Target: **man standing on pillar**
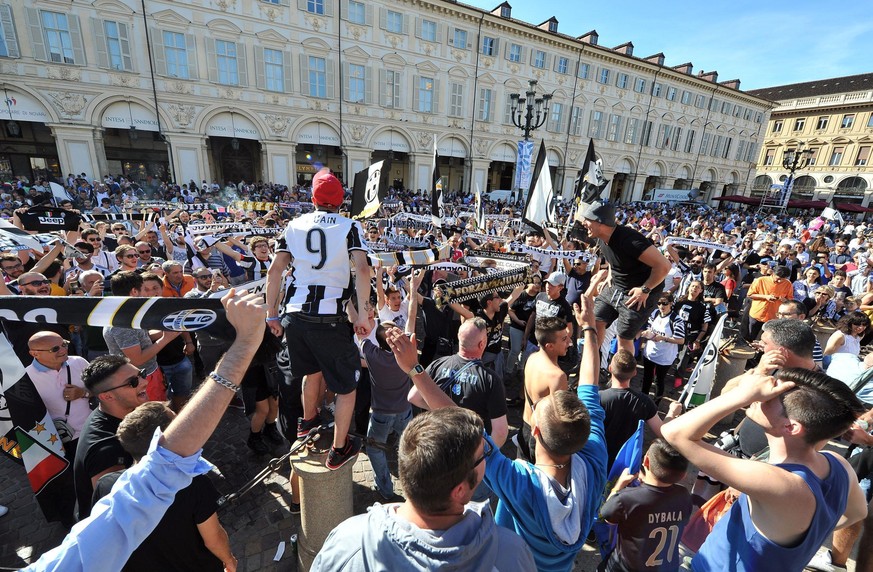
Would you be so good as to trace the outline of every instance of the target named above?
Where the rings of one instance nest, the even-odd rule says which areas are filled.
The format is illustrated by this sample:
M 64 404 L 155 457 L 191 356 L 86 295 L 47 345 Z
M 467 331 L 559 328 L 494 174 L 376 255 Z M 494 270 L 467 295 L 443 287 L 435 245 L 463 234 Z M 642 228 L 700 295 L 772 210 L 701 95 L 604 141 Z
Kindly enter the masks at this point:
M 631 228 L 621 225 L 617 227 L 614 206 L 597 201 L 582 211 L 577 217 L 587 229 L 590 236 L 596 239 L 600 251 L 609 267 L 609 273 L 606 285 L 596 299 L 595 311 L 598 340 L 602 344 L 607 323 L 616 322 L 619 347 L 634 354 L 633 340 L 646 323 L 664 286 L 664 280 L 671 269 L 671 262 L 662 255 L 649 239 Z
M 334 441 L 326 462 L 327 469 L 336 470 L 355 457 L 361 448 L 360 440 L 347 434 L 354 410 L 357 383 L 360 375 L 360 359 L 344 308 L 354 291 L 358 308 L 366 308 L 370 294 L 370 270 L 363 230 L 360 224 L 336 213 L 344 198 L 343 186 L 329 170 L 322 169 L 313 179 L 312 201 L 317 210 L 292 220 L 279 240 L 274 260 L 267 273 L 266 297 L 268 308 L 267 325 L 276 336 L 286 335 L 293 374 L 304 377 L 303 399 L 304 417 L 298 421 L 298 439 L 322 423 L 317 412 L 326 387 L 336 394 Z M 293 259 L 293 279 L 285 295 L 285 317 L 279 319 L 279 300 L 284 282 L 284 273 Z M 353 332 L 365 338 L 371 330 L 366 312 L 360 311 Z M 351 278 L 350 257 L 355 269 L 354 283 Z

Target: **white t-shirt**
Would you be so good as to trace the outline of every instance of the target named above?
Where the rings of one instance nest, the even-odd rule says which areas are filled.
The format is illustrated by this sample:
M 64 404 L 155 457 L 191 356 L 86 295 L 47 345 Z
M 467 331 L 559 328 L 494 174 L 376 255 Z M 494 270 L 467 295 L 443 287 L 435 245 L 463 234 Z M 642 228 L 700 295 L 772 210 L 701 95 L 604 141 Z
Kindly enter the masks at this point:
M 394 312 L 387 303 L 379 311 L 379 322 L 392 322 L 402 329 L 405 328 L 408 318 L 408 307 L 405 300 L 401 303 L 399 311 Z

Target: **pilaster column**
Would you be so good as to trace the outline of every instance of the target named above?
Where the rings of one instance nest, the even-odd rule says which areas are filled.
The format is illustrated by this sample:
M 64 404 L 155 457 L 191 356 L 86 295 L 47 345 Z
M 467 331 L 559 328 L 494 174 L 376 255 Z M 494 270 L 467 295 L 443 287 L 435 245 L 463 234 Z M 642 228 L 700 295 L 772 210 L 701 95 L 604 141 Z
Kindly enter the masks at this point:
M 261 145 L 263 157 L 262 164 L 262 168 L 264 180 L 291 187 L 296 183 L 296 143 L 280 141 L 262 141 Z
M 217 173 L 211 171 L 207 147 L 208 137 L 200 134 L 176 133 L 165 132 L 164 134 L 170 147 L 175 181 L 186 181 L 193 180 L 197 181 L 206 180 L 211 183 L 216 177 Z
M 102 143 L 102 135 L 98 140 L 94 132 L 100 129 L 89 125 L 51 124 L 45 124 L 50 128 L 56 144 L 61 171 L 65 174 L 70 173 L 79 174 L 83 172 L 96 179 L 101 179 L 107 169 L 107 165 Z M 102 164 L 98 157 L 102 156 Z M 100 150 L 96 149 L 99 144 Z

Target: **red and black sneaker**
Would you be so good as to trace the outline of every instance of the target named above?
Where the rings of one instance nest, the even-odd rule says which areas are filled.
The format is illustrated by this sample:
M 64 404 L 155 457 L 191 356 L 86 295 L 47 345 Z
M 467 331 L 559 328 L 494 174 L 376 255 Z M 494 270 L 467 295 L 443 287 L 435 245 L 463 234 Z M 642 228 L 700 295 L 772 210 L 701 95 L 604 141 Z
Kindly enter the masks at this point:
M 319 427 L 323 423 L 320 415 L 316 414 L 316 416 L 310 420 L 306 420 L 302 418 L 298 418 L 297 431 L 297 438 L 300 439 L 306 437 L 312 429 Z
M 348 435 L 345 447 L 341 451 L 331 446 L 325 465 L 330 470 L 336 470 L 355 458 L 361 449 L 361 440 L 356 436 Z

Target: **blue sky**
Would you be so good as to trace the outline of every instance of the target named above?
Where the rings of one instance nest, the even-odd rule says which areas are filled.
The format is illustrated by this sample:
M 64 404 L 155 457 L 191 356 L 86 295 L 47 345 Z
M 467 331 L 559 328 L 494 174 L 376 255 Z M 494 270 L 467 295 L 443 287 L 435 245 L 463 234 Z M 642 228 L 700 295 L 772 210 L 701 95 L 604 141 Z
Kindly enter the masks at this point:
M 856 0 L 833 0 L 829 1 L 797 0 L 787 3 L 766 3 L 759 0 L 710 1 L 669 0 L 662 2 L 627 0 L 600 2 L 573 0 L 510 0 L 514 17 L 537 25 L 554 15 L 559 21 L 559 31 L 575 37 L 594 29 L 598 31 L 600 46 L 614 47 L 629 41 L 634 44 L 634 54 L 642 58 L 663 51 L 668 67 L 692 61 L 695 72 L 717 70 L 721 81 L 739 78 L 743 90 L 873 72 L 868 45 L 873 31 L 873 19 L 868 2 Z M 465 3 L 490 11 L 502 0 L 460 0 Z

